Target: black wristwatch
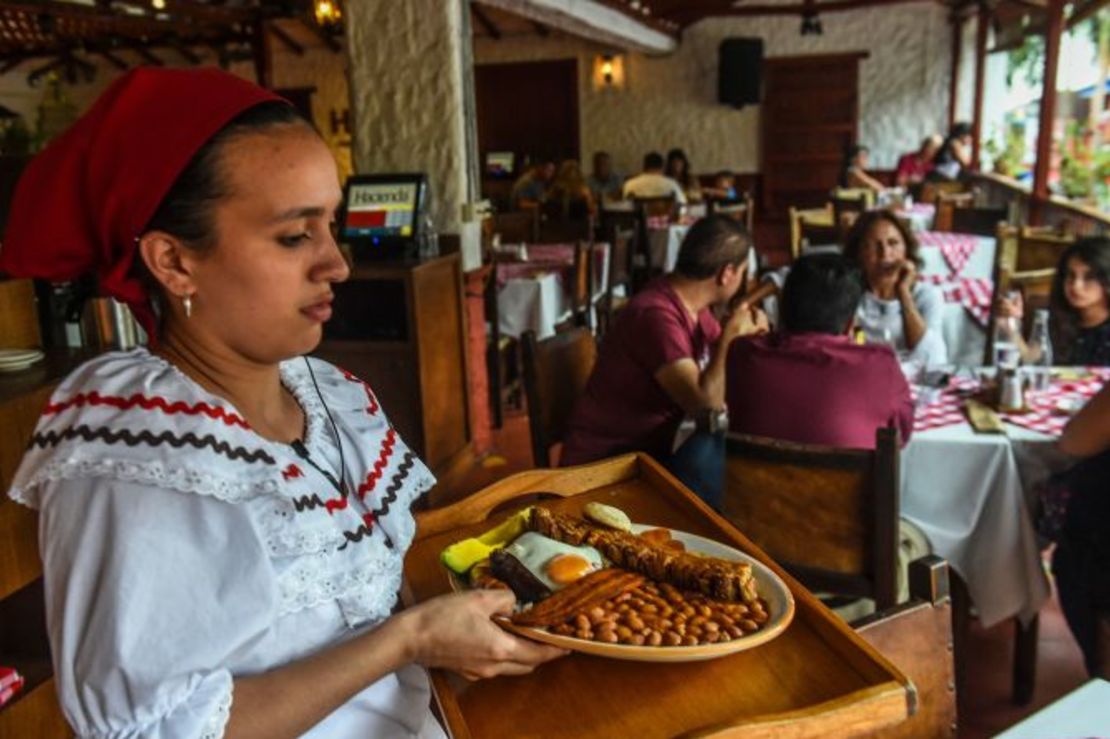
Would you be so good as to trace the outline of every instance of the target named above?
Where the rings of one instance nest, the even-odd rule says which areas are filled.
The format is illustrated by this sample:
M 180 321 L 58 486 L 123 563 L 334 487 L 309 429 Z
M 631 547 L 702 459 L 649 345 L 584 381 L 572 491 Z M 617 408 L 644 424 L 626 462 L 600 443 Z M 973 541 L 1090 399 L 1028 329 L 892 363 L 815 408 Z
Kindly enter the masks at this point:
M 729 428 L 729 415 L 726 407 L 705 409 L 698 414 L 697 422 L 697 426 L 699 430 L 707 431 L 712 434 L 719 434 L 727 432 Z

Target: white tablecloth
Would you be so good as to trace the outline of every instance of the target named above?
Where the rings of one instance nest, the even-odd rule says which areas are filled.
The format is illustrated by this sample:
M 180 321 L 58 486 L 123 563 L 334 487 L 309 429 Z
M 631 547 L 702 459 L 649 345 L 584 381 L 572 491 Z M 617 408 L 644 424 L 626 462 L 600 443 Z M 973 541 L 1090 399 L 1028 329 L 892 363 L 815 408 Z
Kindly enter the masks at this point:
M 555 326 L 570 317 L 571 301 L 561 274 L 555 270 L 526 277 L 508 279 L 498 290 L 499 329 L 502 335 L 518 338 L 527 331 L 534 331 L 539 341 L 555 335 Z M 598 242 L 593 246 L 599 253 L 600 279 L 594 282 L 593 304 L 603 295 L 607 284 L 610 267 L 611 251 L 609 244 Z
M 996 739 L 1059 739 L 1065 737 L 1087 737 L 1110 736 L 1110 682 L 1100 679 L 1094 679 L 997 736 Z
M 977 434 L 967 422 L 914 434 L 902 455 L 901 514 L 924 530 L 938 556 L 943 556 L 965 581 L 985 628 L 1014 615 L 1028 621 L 1050 595 L 1049 585 L 1041 563 L 1038 543 L 1032 525 L 1032 501 L 1027 491 L 1051 469 L 1058 468 L 1063 462 L 1049 436 L 1007 424 L 1007 435 Z

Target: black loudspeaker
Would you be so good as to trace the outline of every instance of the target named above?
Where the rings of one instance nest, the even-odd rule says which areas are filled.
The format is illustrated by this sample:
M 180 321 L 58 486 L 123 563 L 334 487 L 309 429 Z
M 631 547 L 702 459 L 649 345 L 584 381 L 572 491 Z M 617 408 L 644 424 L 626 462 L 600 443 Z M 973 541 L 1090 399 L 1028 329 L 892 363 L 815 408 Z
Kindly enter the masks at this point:
M 761 100 L 761 86 L 763 51 L 763 40 L 758 38 L 730 38 L 721 42 L 719 49 L 718 99 L 720 103 L 739 108 L 751 104 L 758 104 Z

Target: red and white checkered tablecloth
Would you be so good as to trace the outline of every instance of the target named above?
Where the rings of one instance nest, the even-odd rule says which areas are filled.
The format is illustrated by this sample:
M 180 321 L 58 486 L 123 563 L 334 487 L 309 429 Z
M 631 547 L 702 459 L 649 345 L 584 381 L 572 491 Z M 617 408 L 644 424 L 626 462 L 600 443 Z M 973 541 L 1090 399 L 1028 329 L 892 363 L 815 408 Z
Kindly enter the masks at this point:
M 14 669 L 0 666 L 0 706 L 2 706 L 14 697 L 24 687 L 24 678 Z
M 948 386 L 942 390 L 933 402 L 916 405 L 913 432 L 918 433 L 963 423 L 967 420 L 963 410 L 963 401 L 979 387 L 977 381 L 966 378 L 954 378 Z M 920 391 L 915 387 L 912 391 L 916 402 Z
M 918 241 L 922 246 L 938 248 L 949 267 L 954 275 L 959 275 L 980 243 L 979 237 L 970 234 L 930 231 L 924 231 L 917 234 Z
M 984 328 L 988 327 L 991 310 L 991 303 L 993 292 L 993 281 L 986 278 L 971 278 L 935 275 L 923 275 L 922 279 L 941 288 L 945 301 L 961 304 L 978 324 Z
M 1025 391 L 1026 405 L 1032 410 L 1018 414 L 1001 413 L 1002 418 L 1009 423 L 1052 436 L 1059 436 L 1070 419 L 1070 414 L 1059 411 L 1058 407 L 1063 401 L 1082 404 L 1097 393 L 1110 376 L 1110 370 L 1097 368 L 1090 370 L 1089 376 L 1076 380 L 1063 380 L 1055 379 L 1048 388 L 1042 391 Z

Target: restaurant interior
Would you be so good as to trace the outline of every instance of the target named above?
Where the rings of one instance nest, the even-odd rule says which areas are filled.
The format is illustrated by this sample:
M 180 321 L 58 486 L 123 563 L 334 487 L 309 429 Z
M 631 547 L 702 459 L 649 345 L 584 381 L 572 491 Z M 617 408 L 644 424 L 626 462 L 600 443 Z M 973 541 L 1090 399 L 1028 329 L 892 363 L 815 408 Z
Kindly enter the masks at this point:
M 1079 431 L 1110 437 L 1102 386 L 1110 376 L 1110 315 L 1063 333 L 1076 279 L 1110 300 L 1110 3 L 1103 0 L 30 0 L 0 3 L 0 235 L 15 218 L 22 173 L 117 81 L 139 69 L 219 69 L 285 97 L 314 128 L 332 156 L 344 195 L 334 236 L 349 267 L 312 355 L 366 382 L 366 397 L 437 480 L 413 505 L 416 535 L 406 553 L 400 599 L 406 607 L 479 584 L 485 566 L 523 601 L 529 598 L 494 565 L 528 537 L 560 540 L 554 561 L 584 547 L 616 569 L 641 545 L 691 566 L 739 562 L 758 587 L 722 607 L 633 560 L 623 589 L 544 625 L 545 599 L 498 624 L 570 651 L 526 675 L 467 681 L 447 669 L 431 668 L 431 713 L 449 737 L 789 736 L 1062 737 L 1110 736 L 1110 598 L 1104 569 L 1080 588 L 1093 605 L 1083 638 L 1060 591 L 1068 503 L 1083 497 L 1068 473 L 1093 458 L 1101 494 L 1110 491 L 1107 447 L 1076 447 Z M 0 257 L 0 631 L 0 739 L 85 735 L 70 712 L 73 671 L 59 664 L 57 605 L 39 512 L 6 495 L 49 420 L 69 407 L 58 386 L 86 361 L 153 342 L 128 307 L 92 282 L 3 273 Z M 638 365 L 672 428 L 716 440 L 715 494 L 705 493 L 677 466 L 682 436 L 663 452 L 633 441 L 586 452 L 585 404 L 617 427 L 647 410 L 622 407 L 617 364 L 632 374 Z M 826 270 L 821 311 L 845 301 L 835 275 L 853 274 L 848 326 L 824 332 L 870 359 L 852 359 L 856 381 L 756 365 L 786 344 L 808 269 Z M 904 425 L 880 417 L 858 444 L 826 442 L 808 431 L 855 404 L 886 402 L 880 369 L 892 354 Z M 705 393 L 715 366 L 728 413 L 678 402 L 661 356 L 684 367 Z M 660 293 L 686 301 L 685 331 L 707 340 L 681 355 L 658 325 Z M 745 246 L 730 266 L 697 274 L 692 253 L 717 232 Z M 646 615 L 686 609 L 700 626 L 654 632 Z M 521 558 L 514 561 L 554 604 L 564 594 Z M 902 260 L 889 269 L 878 235 L 898 240 Z M 803 399 L 836 392 L 845 398 L 815 411 Z M 1110 541 L 1110 519 L 1090 515 L 1103 543 Z M 725 298 L 690 308 L 697 289 Z M 738 344 L 758 344 L 740 371 Z

